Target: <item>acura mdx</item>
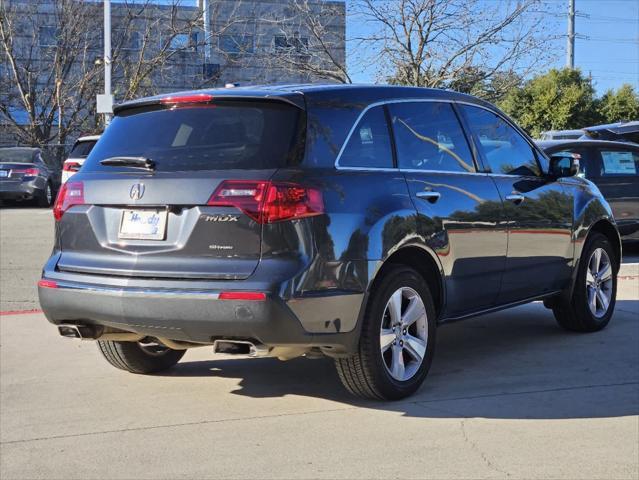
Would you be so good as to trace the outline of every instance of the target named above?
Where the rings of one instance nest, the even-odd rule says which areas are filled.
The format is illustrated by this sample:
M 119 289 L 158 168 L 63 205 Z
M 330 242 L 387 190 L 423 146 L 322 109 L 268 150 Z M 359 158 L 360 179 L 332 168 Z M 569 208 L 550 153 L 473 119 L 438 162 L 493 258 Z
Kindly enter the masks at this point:
M 113 119 L 77 174 L 63 185 L 53 210 L 56 222 L 55 245 L 39 283 L 39 298 L 47 318 L 66 337 L 96 340 L 102 354 L 113 366 L 135 373 L 157 372 L 174 366 L 189 348 L 209 346 L 216 352 L 287 358 L 330 356 L 345 387 L 356 396 L 396 400 L 412 394 L 425 379 L 433 359 L 437 327 L 448 322 L 543 299 L 561 327 L 581 333 L 604 329 L 613 314 L 621 246 L 612 211 L 594 184 L 578 175 L 578 160 L 569 154 L 548 158 L 519 127 L 491 104 L 471 96 L 442 90 L 383 86 L 295 85 L 196 91 L 145 98 L 116 106 Z

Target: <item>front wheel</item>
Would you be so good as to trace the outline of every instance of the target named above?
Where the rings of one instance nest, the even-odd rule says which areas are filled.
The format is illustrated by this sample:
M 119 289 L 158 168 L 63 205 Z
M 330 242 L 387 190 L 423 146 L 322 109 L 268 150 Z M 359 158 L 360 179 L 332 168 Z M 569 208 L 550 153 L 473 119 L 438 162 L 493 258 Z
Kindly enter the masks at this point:
M 568 330 L 579 332 L 593 332 L 603 329 L 609 322 L 612 316 L 616 300 L 617 280 L 617 270 L 614 251 L 608 239 L 602 234 L 594 233 L 587 241 L 581 256 L 572 296 L 570 299 L 563 299 L 553 306 L 553 313 L 559 325 Z
M 363 322 L 358 352 L 349 358 L 339 358 L 335 360 L 338 373 L 343 384 L 352 394 L 367 398 L 393 400 L 404 398 L 415 392 L 425 380 L 433 358 L 436 329 L 436 316 L 433 300 L 427 285 L 421 276 L 413 269 L 401 266 L 394 266 L 386 271 L 379 284 L 371 291 Z
M 152 342 L 130 342 L 98 340 L 97 342 L 100 351 L 106 360 L 116 368 L 139 374 L 146 374 L 160 372 L 165 370 L 175 365 L 185 354 L 186 350 L 173 350 L 159 344 Z

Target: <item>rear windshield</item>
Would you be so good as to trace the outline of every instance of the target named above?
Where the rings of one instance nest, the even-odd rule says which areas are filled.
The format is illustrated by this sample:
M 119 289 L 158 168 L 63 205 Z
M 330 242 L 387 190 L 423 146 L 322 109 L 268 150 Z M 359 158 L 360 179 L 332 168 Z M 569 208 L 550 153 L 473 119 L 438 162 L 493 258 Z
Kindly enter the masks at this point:
M 31 149 L 18 149 L 11 148 L 7 149 L 0 149 L 0 162 L 32 163 L 34 159 L 34 151 Z
M 96 140 L 92 140 L 90 141 L 80 141 L 75 144 L 69 154 L 69 158 L 83 158 L 87 157 L 96 143 Z
M 102 166 L 100 160 L 120 156 L 131 156 L 148 158 L 155 162 L 157 171 L 183 171 L 229 169 L 270 169 L 295 164 L 301 154 L 301 112 L 297 107 L 275 102 L 224 101 L 217 104 L 169 109 L 138 110 L 126 111 L 115 117 L 92 151 L 84 165 L 83 171 L 104 171 L 127 170 L 126 167 Z

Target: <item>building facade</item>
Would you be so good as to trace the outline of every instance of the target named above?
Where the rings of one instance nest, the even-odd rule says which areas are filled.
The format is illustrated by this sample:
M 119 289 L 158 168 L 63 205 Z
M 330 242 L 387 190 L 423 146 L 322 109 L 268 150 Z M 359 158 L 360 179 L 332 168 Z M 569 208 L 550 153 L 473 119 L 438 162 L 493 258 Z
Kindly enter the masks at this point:
M 330 81 L 342 81 L 345 71 L 345 3 L 341 1 L 315 0 L 209 0 L 205 10 L 202 0 L 182 0 L 136 3 L 113 0 L 111 4 L 112 32 L 112 91 L 117 102 L 162 92 L 222 86 L 228 83 L 249 84 Z M 3 0 L 2 25 L 10 41 L 0 42 L 0 145 L 72 143 L 76 135 L 101 129 L 100 116 L 95 114 L 95 94 L 103 92 L 103 5 L 99 0 Z

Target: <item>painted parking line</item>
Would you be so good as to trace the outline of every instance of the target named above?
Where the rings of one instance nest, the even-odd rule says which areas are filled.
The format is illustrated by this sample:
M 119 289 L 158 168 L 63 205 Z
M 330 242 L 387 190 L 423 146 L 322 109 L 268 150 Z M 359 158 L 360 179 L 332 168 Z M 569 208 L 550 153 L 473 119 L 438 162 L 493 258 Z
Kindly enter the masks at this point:
M 16 310 L 0 311 L 0 316 L 9 316 L 16 315 L 31 314 L 42 313 L 42 309 L 29 309 L 27 310 Z

